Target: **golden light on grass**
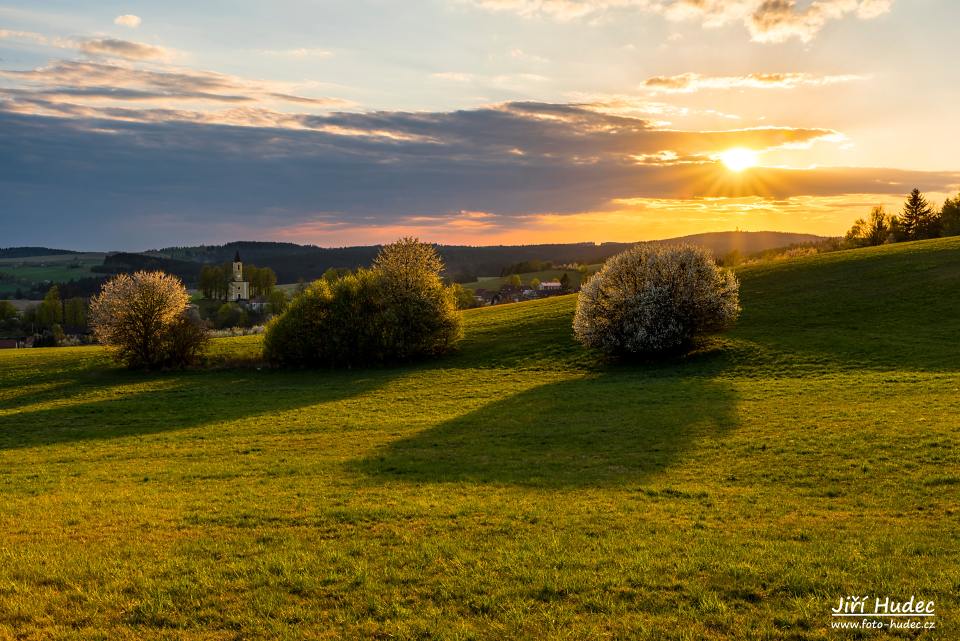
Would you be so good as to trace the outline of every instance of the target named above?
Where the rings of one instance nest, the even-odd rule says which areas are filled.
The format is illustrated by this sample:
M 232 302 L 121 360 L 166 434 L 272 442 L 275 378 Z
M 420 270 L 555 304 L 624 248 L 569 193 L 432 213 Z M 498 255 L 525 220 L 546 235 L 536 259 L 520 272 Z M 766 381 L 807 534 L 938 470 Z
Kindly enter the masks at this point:
M 741 172 L 758 164 L 758 153 L 750 149 L 744 148 L 733 148 L 719 154 L 719 158 L 724 165 L 730 170 L 734 172 Z

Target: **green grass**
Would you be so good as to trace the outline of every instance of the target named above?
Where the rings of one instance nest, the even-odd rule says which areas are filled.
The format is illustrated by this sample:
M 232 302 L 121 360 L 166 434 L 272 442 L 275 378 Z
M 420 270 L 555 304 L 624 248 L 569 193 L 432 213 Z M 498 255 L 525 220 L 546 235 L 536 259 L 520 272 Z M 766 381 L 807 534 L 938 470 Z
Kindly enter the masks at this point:
M 522 282 L 527 285 L 535 278 L 543 282 L 553 280 L 559 280 L 563 274 L 568 274 L 573 288 L 579 286 L 584 275 L 576 270 L 553 269 L 520 274 Z M 495 291 L 508 283 L 510 276 L 500 277 L 491 276 L 482 277 L 476 281 L 461 284 L 468 289 L 477 289 L 482 288 Z M 588 265 L 586 275 L 588 276 L 598 271 L 601 265 Z
M 432 363 L 398 369 L 334 372 L 229 369 L 150 375 L 117 371 L 99 348 L 4 351 L 0 362 L 0 638 L 53 639 L 302 639 L 823 639 L 958 638 L 960 582 L 960 238 L 837 253 L 741 270 L 744 313 L 736 329 L 677 362 L 608 365 L 577 347 L 570 333 L 573 296 L 468 311 L 466 337 L 459 353 Z M 836 599 L 849 594 L 935 599 L 938 630 L 926 635 L 832 631 L 828 614 Z M 214 362 L 256 358 L 259 337 L 216 340 Z
M 66 282 L 92 276 L 91 267 L 102 264 L 105 255 L 100 253 L 8 258 L 0 258 L 0 293 L 14 293 L 18 288 L 25 291 L 35 284 L 47 282 Z

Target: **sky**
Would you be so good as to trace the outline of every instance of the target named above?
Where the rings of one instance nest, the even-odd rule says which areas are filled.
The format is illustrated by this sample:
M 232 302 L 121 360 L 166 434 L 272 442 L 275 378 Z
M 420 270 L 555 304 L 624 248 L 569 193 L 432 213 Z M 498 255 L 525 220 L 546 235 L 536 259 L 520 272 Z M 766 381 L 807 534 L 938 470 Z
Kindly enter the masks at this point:
M 85 2 L 34 0 L 10 4 L 0 1 L 0 246 L 39 245 L 94 251 L 268 240 L 335 246 L 382 243 L 410 234 L 431 242 L 472 245 L 644 240 L 723 230 L 771 230 L 840 235 L 875 205 L 897 212 L 907 191 L 918 186 L 936 203 L 960 191 L 960 128 L 956 121 L 960 74 L 953 57 L 960 3 L 950 0 L 396 0 L 147 1 Z

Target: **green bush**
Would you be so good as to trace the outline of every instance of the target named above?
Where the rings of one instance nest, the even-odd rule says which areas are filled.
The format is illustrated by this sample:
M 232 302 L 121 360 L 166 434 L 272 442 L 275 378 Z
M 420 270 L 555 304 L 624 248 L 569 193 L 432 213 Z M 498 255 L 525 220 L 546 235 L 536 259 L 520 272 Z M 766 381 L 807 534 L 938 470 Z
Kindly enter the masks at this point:
M 248 316 L 245 310 L 236 303 L 232 302 L 226 302 L 219 307 L 216 314 L 216 326 L 219 328 L 239 327 L 248 325 Z
M 355 367 L 402 361 L 441 354 L 451 349 L 461 335 L 461 323 L 453 291 L 443 285 L 439 275 L 442 267 L 433 248 L 408 238 L 383 249 L 372 269 L 361 269 L 334 280 L 319 279 L 291 301 L 286 311 L 268 324 L 264 341 L 264 354 L 271 363 L 283 366 Z

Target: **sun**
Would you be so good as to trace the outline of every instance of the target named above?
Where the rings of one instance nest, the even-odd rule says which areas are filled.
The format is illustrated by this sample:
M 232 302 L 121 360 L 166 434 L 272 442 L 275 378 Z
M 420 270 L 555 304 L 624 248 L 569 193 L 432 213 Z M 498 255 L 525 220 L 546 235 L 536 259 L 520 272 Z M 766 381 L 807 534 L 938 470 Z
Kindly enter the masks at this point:
M 728 169 L 734 172 L 741 172 L 749 168 L 756 166 L 758 162 L 758 155 L 755 151 L 745 148 L 733 148 L 719 154 L 719 158 Z

